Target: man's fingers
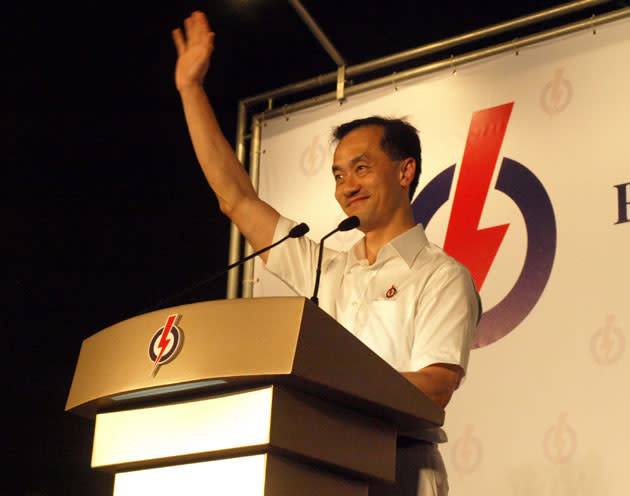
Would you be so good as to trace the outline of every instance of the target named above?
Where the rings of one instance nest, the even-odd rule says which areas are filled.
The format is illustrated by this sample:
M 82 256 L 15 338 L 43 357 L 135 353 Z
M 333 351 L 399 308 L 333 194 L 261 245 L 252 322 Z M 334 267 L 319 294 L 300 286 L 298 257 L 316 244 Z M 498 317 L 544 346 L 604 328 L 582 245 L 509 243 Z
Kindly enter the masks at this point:
M 210 32 L 211 32 L 211 29 L 208 20 L 206 16 L 203 12 L 199 11 L 195 11 L 193 14 L 197 22 L 199 27 L 203 33 Z
M 192 34 L 194 29 L 192 16 L 191 16 L 184 19 L 184 31 L 186 42 L 189 43 L 193 41 L 193 39 Z
M 205 14 L 200 11 L 194 11 L 190 17 L 190 41 L 194 43 L 205 43 L 207 39 L 207 36 L 210 31 L 209 25 Z
M 180 28 L 177 28 L 172 31 L 172 34 L 173 40 L 179 57 L 185 50 L 186 45 L 183 34 Z
M 209 51 L 212 52 L 214 45 L 214 37 L 215 33 L 211 31 L 205 14 L 199 11 L 195 11 L 188 17 L 184 20 L 184 31 L 179 28 L 172 31 L 172 36 L 179 56 L 186 51 L 186 49 L 193 45 L 205 44 L 209 47 Z

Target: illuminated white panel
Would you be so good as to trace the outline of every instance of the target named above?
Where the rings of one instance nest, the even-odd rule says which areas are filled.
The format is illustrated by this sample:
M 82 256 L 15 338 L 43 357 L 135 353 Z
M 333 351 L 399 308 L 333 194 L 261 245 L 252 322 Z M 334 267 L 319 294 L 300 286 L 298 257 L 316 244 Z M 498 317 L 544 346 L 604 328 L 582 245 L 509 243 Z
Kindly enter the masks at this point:
M 259 455 L 204 462 L 120 473 L 115 475 L 114 496 L 135 496 L 146 494 L 153 496 L 171 496 L 176 495 L 195 496 L 208 495 L 253 496 L 262 495 L 264 491 L 266 455 Z
M 98 414 L 96 418 L 94 443 L 92 457 L 92 466 L 97 467 L 188 454 L 207 452 L 268 443 L 271 413 L 272 387 L 195 401 L 133 410 Z

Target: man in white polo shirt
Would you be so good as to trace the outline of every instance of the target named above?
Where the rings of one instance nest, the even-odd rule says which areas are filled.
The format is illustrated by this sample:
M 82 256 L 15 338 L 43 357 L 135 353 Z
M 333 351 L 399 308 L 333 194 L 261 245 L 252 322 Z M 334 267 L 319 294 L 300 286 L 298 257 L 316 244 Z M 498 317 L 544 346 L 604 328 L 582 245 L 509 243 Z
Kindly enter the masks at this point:
M 332 166 L 337 201 L 348 216 L 358 215 L 364 237 L 348 253 L 325 250 L 319 305 L 383 358 L 434 401 L 444 408 L 464 375 L 480 309 L 477 293 L 466 269 L 426 239 L 422 226 L 415 224 L 410 202 L 420 171 L 420 145 L 415 129 L 402 121 L 374 117 L 341 125 L 334 133 L 338 142 Z M 196 155 L 223 212 L 231 218 L 256 251 L 285 235 L 294 224 L 258 197 L 248 177 L 222 133 L 202 86 L 213 49 L 214 37 L 202 12 L 196 12 L 185 20 L 185 34 L 178 29 L 172 32 L 178 54 L 175 78 Z M 433 443 L 400 442 L 398 485 L 391 494 L 388 487 L 374 488 L 370 494 L 445 495 L 448 487 L 441 459 Z M 310 295 L 313 290 L 317 245 L 305 238 L 288 241 L 261 256 L 267 267 L 287 282 L 300 294 Z

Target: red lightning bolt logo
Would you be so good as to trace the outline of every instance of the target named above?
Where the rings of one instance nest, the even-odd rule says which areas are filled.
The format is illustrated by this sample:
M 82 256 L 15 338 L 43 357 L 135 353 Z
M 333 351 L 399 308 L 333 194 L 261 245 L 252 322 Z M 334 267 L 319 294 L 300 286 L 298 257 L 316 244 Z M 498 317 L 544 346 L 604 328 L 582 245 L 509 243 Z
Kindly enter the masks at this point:
M 443 249 L 468 268 L 479 291 L 483 284 L 505 235 L 509 224 L 482 229 L 478 228 L 490 185 L 514 102 L 475 112 L 472 117 L 455 193 L 451 215 Z
M 175 321 L 178 315 L 179 314 L 172 314 L 174 315 L 169 315 L 165 324 L 160 340 L 158 344 L 160 351 L 154 363 L 154 367 L 151 375 L 155 375 L 161 359 L 167 347 L 171 340 L 168 336 Z

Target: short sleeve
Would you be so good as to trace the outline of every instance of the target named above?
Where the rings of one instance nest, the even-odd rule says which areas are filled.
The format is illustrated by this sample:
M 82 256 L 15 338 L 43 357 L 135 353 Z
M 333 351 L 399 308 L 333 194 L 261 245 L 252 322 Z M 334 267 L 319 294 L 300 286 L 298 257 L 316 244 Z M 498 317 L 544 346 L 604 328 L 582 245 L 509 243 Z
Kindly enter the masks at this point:
M 442 363 L 460 366 L 465 373 L 467 368 L 470 350 L 475 335 L 480 309 L 480 300 L 469 272 L 460 264 L 453 260 L 449 260 L 439 267 L 427 282 L 426 286 L 418 298 L 414 320 L 415 330 L 411 363 L 414 371 L 433 364 Z
M 271 249 L 267 259 L 266 268 L 281 279 L 300 295 L 307 296 L 312 292 L 316 267 L 317 253 L 317 244 L 305 236 L 299 238 L 291 238 Z M 277 224 L 273 239 L 274 243 L 286 236 L 297 223 L 281 216 Z

